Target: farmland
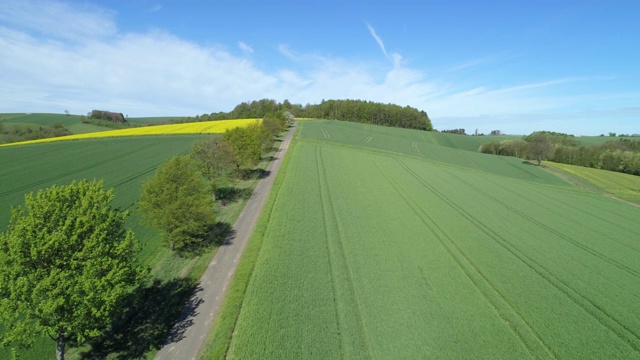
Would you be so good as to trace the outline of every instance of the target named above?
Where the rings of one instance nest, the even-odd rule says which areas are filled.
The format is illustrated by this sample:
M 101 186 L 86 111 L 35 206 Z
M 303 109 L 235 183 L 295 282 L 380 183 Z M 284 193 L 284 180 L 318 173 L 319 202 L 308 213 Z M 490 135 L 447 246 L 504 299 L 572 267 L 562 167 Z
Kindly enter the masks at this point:
M 608 193 L 621 199 L 632 202 L 636 204 L 640 204 L 640 176 L 636 176 L 617 172 L 557 163 L 548 162 L 544 165 L 563 171 L 571 176 L 581 185 L 586 188 L 592 188 L 597 191 Z
M 515 159 L 480 154 L 446 145 L 446 135 L 329 121 L 300 122 L 299 140 L 290 151 L 289 165 L 271 199 L 260 249 L 254 252 L 254 265 L 226 356 L 233 359 L 332 358 L 637 358 L 640 354 L 640 256 L 639 209 L 578 188 L 544 170 Z
M 141 218 L 135 210 L 134 204 L 138 199 L 141 186 L 141 181 L 152 175 L 157 167 L 168 158 L 189 151 L 193 142 L 206 136 L 187 135 L 173 136 L 130 138 L 113 138 L 40 144 L 0 148 L 0 229 L 5 230 L 9 220 L 10 205 L 23 204 L 25 193 L 49 187 L 54 184 L 65 185 L 74 180 L 99 178 L 105 180 L 106 186 L 114 188 L 115 196 L 114 205 L 133 212 L 127 221 L 127 227 L 133 229 L 142 245 L 140 261 L 151 268 L 154 277 L 168 284 L 177 284 L 172 279 L 178 274 L 185 276 L 195 273 L 196 279 L 209 261 L 206 255 L 194 258 L 177 258 L 168 252 L 162 244 L 158 233 L 142 224 Z M 31 350 L 20 352 L 20 359 L 38 359 L 51 358 L 54 353 L 53 342 L 48 338 L 40 338 Z M 0 359 L 10 358 L 8 350 L 0 348 Z M 141 339 L 148 334 L 141 331 L 137 334 Z M 159 308 L 171 312 L 170 305 Z M 167 300 L 165 304 L 171 304 L 177 299 Z
M 55 142 L 65 140 L 76 140 L 115 137 L 154 135 L 198 134 L 208 134 L 223 133 L 227 130 L 239 126 L 246 126 L 258 120 L 256 119 L 238 119 L 236 120 L 226 120 L 201 122 L 139 127 L 111 130 L 78 134 L 61 137 L 33 140 L 7 144 L 1 146 L 11 146 L 29 144 Z

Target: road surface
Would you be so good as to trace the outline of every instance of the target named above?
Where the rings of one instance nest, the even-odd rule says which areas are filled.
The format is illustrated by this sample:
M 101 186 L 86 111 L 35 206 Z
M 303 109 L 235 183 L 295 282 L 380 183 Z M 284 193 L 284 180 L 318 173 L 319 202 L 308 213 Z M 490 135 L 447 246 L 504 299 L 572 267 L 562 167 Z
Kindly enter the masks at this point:
M 295 122 L 293 127 L 289 130 L 276 154 L 274 159 L 267 168 L 266 176 L 258 182 L 254 191 L 232 228 L 230 238 L 226 239 L 228 244 L 219 248 L 182 312 L 177 322 L 172 329 L 164 345 L 155 356 L 155 360 L 195 360 L 214 321 L 225 296 L 226 290 L 234 273 L 246 243 L 251 234 L 259 216 L 287 150 L 296 126 Z

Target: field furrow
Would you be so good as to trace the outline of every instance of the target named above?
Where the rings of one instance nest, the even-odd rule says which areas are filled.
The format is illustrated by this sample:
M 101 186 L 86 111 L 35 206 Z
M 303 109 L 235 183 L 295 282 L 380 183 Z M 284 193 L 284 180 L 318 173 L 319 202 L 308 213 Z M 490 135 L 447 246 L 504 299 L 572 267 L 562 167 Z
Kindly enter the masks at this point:
M 386 174 L 376 163 L 381 175 L 385 177 L 396 192 L 407 203 L 422 222 L 438 240 L 441 245 L 464 273 L 468 279 L 482 295 L 486 301 L 509 329 L 527 351 L 532 358 L 557 358 L 557 354 L 552 350 L 519 312 L 508 301 L 504 296 L 473 262 L 472 260 L 428 213 L 421 205 L 415 202 L 407 192 L 390 178 Z
M 595 319 L 603 326 L 637 352 L 640 352 L 640 338 L 636 330 L 619 321 L 606 310 L 590 299 L 586 297 L 568 283 L 535 260 L 532 256 L 521 250 L 508 239 L 504 237 L 494 230 L 486 225 L 468 211 L 456 203 L 446 198 L 443 194 L 421 178 L 401 161 L 402 166 L 417 180 L 422 183 L 440 198 L 481 231 L 506 250 L 563 294 Z
M 326 231 L 325 236 L 331 264 L 331 274 L 334 285 L 335 301 L 338 312 L 343 357 L 348 359 L 359 358 L 370 358 L 367 346 L 366 333 L 361 314 L 357 296 L 353 284 L 352 275 L 345 252 L 340 226 L 336 218 L 336 214 L 328 181 L 327 169 L 325 168 L 321 149 L 319 146 L 316 150 L 316 161 L 318 168 L 320 194 L 322 199 L 323 217 Z

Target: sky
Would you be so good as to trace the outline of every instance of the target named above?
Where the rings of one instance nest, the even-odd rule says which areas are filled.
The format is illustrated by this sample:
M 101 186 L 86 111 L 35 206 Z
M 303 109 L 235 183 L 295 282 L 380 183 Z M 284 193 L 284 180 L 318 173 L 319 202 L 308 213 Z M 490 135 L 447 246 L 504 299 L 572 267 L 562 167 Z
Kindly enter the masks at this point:
M 43 112 L 85 114 L 93 109 L 121 112 L 131 117 L 154 116 L 186 116 L 232 110 L 238 103 L 266 98 L 302 104 L 316 104 L 325 99 L 357 99 L 411 106 L 427 112 L 437 130 L 464 128 L 468 133 L 498 130 L 510 134 L 525 134 L 542 129 L 581 135 L 640 132 L 640 1 L 539 0 L 483 1 L 331 1 L 230 1 L 155 1 L 147 0 L 113 1 L 3 0 L 0 6 L 0 112 Z

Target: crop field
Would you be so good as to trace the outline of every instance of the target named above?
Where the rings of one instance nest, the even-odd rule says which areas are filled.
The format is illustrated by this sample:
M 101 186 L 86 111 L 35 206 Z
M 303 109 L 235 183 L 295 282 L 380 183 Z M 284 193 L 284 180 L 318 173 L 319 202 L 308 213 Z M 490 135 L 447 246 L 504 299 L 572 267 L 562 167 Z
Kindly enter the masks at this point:
M 0 148 L 0 231 L 5 231 L 9 220 L 11 205 L 24 204 L 24 193 L 49 187 L 54 184 L 63 185 L 69 184 L 72 180 L 91 179 L 96 178 L 105 180 L 106 187 L 113 188 L 115 193 L 114 206 L 133 211 L 128 219 L 127 227 L 133 229 L 142 245 L 140 261 L 152 268 L 155 275 L 165 279 L 184 269 L 186 275 L 193 266 L 199 266 L 194 259 L 178 259 L 158 249 L 164 247 L 156 232 L 143 225 L 140 217 L 133 206 L 139 197 L 141 181 L 152 175 L 160 164 L 172 156 L 183 154 L 190 150 L 193 142 L 207 136 L 199 135 L 171 136 L 130 138 L 112 138 L 66 142 L 60 142 Z M 54 344 L 48 337 L 39 339 L 31 350 L 20 352 L 20 359 L 44 359 L 53 358 L 55 351 Z M 0 348 L 0 359 L 10 359 L 8 350 Z
M 579 180 L 585 181 L 590 185 L 600 190 L 625 200 L 640 204 L 640 176 L 636 176 L 628 174 L 591 168 L 577 166 L 558 163 L 545 162 L 545 165 L 561 170 L 575 177 Z
M 207 134 L 224 133 L 226 130 L 241 126 L 246 126 L 258 120 L 256 119 L 238 119 L 236 120 L 225 120 L 165 125 L 138 127 L 72 135 L 67 136 L 26 141 L 1 145 L 0 146 L 12 146 L 30 144 L 56 142 L 66 140 L 75 140 L 105 138 L 134 136 L 155 135 L 199 134 Z
M 486 155 L 434 145 L 431 134 L 332 121 L 300 122 L 299 140 L 289 153 L 290 161 L 274 199 L 272 208 L 227 353 L 230 359 L 315 359 L 508 358 L 615 359 L 640 357 L 640 209 L 579 188 L 540 169 L 515 159 Z
M 466 136 L 454 134 L 436 132 L 416 131 L 410 129 L 394 128 L 378 126 L 372 126 L 367 124 L 339 121 L 340 127 L 339 132 L 331 135 L 339 136 L 339 140 L 356 145 L 359 140 L 365 143 L 367 138 L 361 139 L 360 135 L 366 134 L 372 138 L 369 142 L 373 147 L 378 146 L 384 147 L 388 145 L 393 146 L 397 145 L 395 139 L 409 140 L 413 140 L 423 145 L 438 145 L 446 147 L 477 152 L 480 146 L 485 143 L 495 141 L 500 141 L 509 139 L 514 140 L 519 140 L 523 137 L 516 135 L 486 136 Z M 314 122 L 321 123 L 323 127 L 332 126 L 333 120 L 319 120 Z M 324 134 L 322 133 L 308 134 L 311 138 L 324 139 Z M 358 134 L 353 139 L 352 134 Z

